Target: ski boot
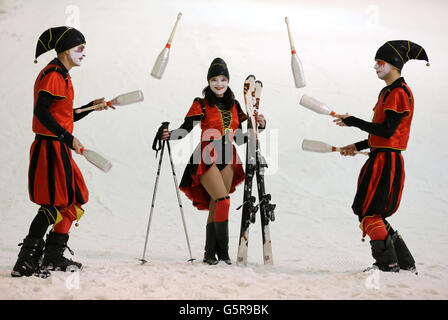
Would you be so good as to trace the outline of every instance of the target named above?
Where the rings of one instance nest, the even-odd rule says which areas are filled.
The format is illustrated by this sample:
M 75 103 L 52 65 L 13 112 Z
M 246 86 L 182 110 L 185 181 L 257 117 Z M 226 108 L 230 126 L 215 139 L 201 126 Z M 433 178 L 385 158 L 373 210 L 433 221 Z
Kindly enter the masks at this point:
M 45 241 L 41 238 L 32 237 L 28 235 L 20 245 L 18 246 L 22 246 L 18 256 L 18 259 L 12 270 L 11 275 L 12 277 L 16 277 L 29 276 L 34 275 L 41 278 L 46 278 L 50 276 L 50 272 L 42 268 L 41 267 L 41 263 Z
M 389 272 L 398 272 L 400 269 L 398 262 L 397 254 L 391 236 L 390 238 L 389 234 L 385 240 L 376 240 L 370 241 L 372 255 L 375 260 L 374 266 L 365 270 L 366 271 L 373 269 L 378 269 L 382 271 Z
M 82 264 L 80 263 L 64 257 L 63 254 L 66 248 L 67 248 L 72 255 L 74 254 L 72 250 L 67 246 L 67 243 L 69 238 L 69 234 L 62 234 L 54 232 L 50 232 L 47 236 L 44 253 L 44 257 L 43 259 L 42 266 L 48 270 L 61 271 L 70 271 L 72 272 L 80 270 L 82 268 Z
M 214 222 L 214 224 L 216 235 L 216 250 L 219 262 L 220 261 L 224 261 L 226 264 L 231 265 L 232 263 L 228 253 L 229 246 L 228 245 L 229 240 L 228 221 L 224 221 L 226 222 Z
M 397 254 L 398 262 L 400 269 L 409 271 L 414 273 L 417 275 L 418 273 L 416 269 L 415 262 L 414 258 L 413 257 L 400 234 L 396 231 L 395 232 L 391 237 Z
M 213 223 L 208 223 L 206 226 L 206 237 L 205 250 L 204 255 L 203 262 L 209 265 L 216 265 L 218 262 L 215 255 L 216 251 L 216 237 L 214 223 L 212 222 Z

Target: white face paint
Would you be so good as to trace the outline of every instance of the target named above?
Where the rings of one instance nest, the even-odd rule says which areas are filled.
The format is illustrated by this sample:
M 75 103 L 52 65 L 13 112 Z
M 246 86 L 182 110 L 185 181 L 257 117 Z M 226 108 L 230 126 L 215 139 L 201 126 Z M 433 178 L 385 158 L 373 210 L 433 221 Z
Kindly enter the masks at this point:
M 378 78 L 383 80 L 387 77 L 391 70 L 391 65 L 381 60 L 377 60 L 374 66 L 374 68 L 376 71 Z
M 209 84 L 212 91 L 213 92 L 214 92 L 217 97 L 223 97 L 229 85 L 229 81 L 226 77 L 221 75 L 222 76 L 213 77 L 213 78 L 209 80 Z
M 78 46 L 69 50 L 69 54 L 72 61 L 74 65 L 79 66 L 80 66 L 82 61 L 86 56 L 86 52 L 85 45 L 82 45 Z

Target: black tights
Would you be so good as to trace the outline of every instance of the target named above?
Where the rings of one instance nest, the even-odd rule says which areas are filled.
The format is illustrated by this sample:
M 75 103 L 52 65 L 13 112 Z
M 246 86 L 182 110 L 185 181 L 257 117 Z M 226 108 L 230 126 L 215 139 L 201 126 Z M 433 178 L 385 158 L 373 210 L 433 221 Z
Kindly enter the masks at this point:
M 31 223 L 28 235 L 32 237 L 39 238 L 43 238 L 49 226 L 54 224 L 56 220 L 57 214 L 56 208 L 49 206 L 43 206 L 39 209 L 37 214 Z

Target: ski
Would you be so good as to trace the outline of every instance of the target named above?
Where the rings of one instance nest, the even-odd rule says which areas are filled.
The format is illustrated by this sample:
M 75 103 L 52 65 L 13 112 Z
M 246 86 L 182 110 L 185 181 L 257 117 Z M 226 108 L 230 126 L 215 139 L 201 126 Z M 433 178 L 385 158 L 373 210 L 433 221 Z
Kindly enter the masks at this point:
M 264 174 L 264 170 L 268 167 L 265 159 L 261 153 L 259 141 L 257 135 L 256 140 L 256 173 L 259 203 L 262 238 L 263 250 L 263 258 L 264 264 L 272 265 L 273 263 L 272 245 L 270 235 L 269 222 L 275 220 L 274 212 L 276 205 L 270 203 L 271 195 L 266 193 L 265 189 Z M 261 94 L 263 86 L 261 81 L 256 81 L 254 115 L 258 113 Z
M 267 166 L 266 162 L 260 151 L 258 137 L 256 117 L 258 110 L 263 86 L 261 81 L 257 81 L 252 74 L 246 78 L 244 85 L 244 98 L 248 117 L 247 130 L 248 139 L 247 141 L 246 164 L 246 172 L 244 189 L 243 204 L 238 209 L 243 208 L 242 215 L 239 245 L 238 250 L 237 263 L 247 265 L 249 234 L 249 227 L 251 223 L 255 223 L 255 218 L 256 212 L 260 209 L 263 249 L 263 256 L 264 264 L 273 264 L 272 249 L 269 227 L 269 222 L 274 220 L 274 213 L 275 205 L 270 203 L 271 196 L 265 192 L 264 175 L 264 170 Z M 252 182 L 256 175 L 259 200 L 258 204 L 255 204 L 256 199 L 252 194 Z
M 246 147 L 246 161 L 244 191 L 241 222 L 240 235 L 237 257 L 237 264 L 241 264 L 246 265 L 247 263 L 248 252 L 249 230 L 250 223 L 255 221 L 255 214 L 256 212 L 254 204 L 256 199 L 252 195 L 252 183 L 255 171 L 256 160 L 255 155 L 254 136 L 255 132 L 251 115 L 253 110 L 253 98 L 252 94 L 255 90 L 255 77 L 251 75 L 246 78 L 243 89 L 245 106 L 249 119 L 248 118 L 247 131 L 248 139 Z

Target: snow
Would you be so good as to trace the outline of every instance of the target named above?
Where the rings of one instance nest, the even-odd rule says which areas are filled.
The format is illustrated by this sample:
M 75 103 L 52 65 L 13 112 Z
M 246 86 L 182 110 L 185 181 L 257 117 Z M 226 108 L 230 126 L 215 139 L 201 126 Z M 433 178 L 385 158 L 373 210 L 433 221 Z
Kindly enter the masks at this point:
M 445 119 L 448 114 L 444 92 L 447 86 L 446 37 L 448 22 L 444 17 L 448 4 L 441 1 L 343 1 L 296 2 L 291 0 L 275 1 L 152 1 L 55 1 L 2 0 L 0 4 L 0 97 L 1 105 L 0 162 L 0 299 L 24 299 L 192 299 L 263 299 L 284 300 L 307 299 L 448 299 L 448 293 L 448 199 L 448 174 L 444 167 L 448 154 Z M 168 160 L 163 165 L 146 255 L 148 263 L 140 265 L 158 162 L 151 148 L 153 137 L 162 121 L 170 121 L 172 129 L 180 124 L 194 97 L 201 95 L 210 61 L 219 55 L 229 64 L 231 87 L 242 103 L 242 84 L 247 75 L 253 73 L 265 83 L 261 107 L 270 127 L 262 136 L 263 151 L 270 166 L 266 177 L 267 189 L 276 205 L 276 221 L 271 224 L 274 266 L 263 266 L 259 220 L 250 229 L 248 266 L 202 265 L 206 213 L 197 211 L 185 196 L 181 195 L 194 262 L 191 264 Z M 114 164 L 106 175 L 78 155 L 74 155 L 90 190 L 90 201 L 85 205 L 86 213 L 77 227 L 72 227 L 69 244 L 85 267 L 80 273 L 53 272 L 50 278 L 12 278 L 10 274 L 22 241 L 37 210 L 26 194 L 29 148 L 34 136 L 31 130 L 33 84 L 37 74 L 55 54 L 50 53 L 40 56 L 37 66 L 33 62 L 37 37 L 48 27 L 67 24 L 78 26 L 87 38 L 87 57 L 81 68 L 72 69 L 76 106 L 100 97 L 112 98 L 121 93 L 141 89 L 146 97 L 143 103 L 92 114 L 75 125 L 75 134 L 86 147 L 100 153 Z M 300 96 L 307 94 L 326 102 L 338 112 L 346 112 L 368 120 L 383 82 L 377 79 L 373 69 L 373 56 L 386 40 L 407 39 L 423 45 L 432 63 L 428 69 L 422 61 L 406 63 L 403 74 L 415 95 L 415 113 L 408 150 L 404 154 L 406 169 L 406 182 L 400 210 L 388 221 L 403 235 L 417 262 L 418 276 L 405 272 L 394 274 L 361 271 L 373 262 L 368 242 L 362 243 L 358 220 L 350 210 L 358 173 L 366 157 L 343 158 L 336 154 L 306 153 L 299 148 L 303 139 L 314 139 L 341 146 L 361 140 L 366 136 L 358 129 L 336 127 L 330 118 L 310 112 L 299 105 Z M 166 42 L 178 12 L 183 13 L 171 50 L 170 61 L 161 81 L 149 75 L 154 61 Z M 306 73 L 307 87 L 295 89 L 290 68 L 290 52 L 284 16 L 289 17 L 297 51 Z M 197 127 L 188 139 L 171 143 L 177 176 L 181 177 L 187 159 L 197 143 L 199 131 Z M 231 197 L 230 230 L 230 255 L 235 262 L 240 224 L 241 185 Z M 242 159 L 246 150 L 237 148 Z

